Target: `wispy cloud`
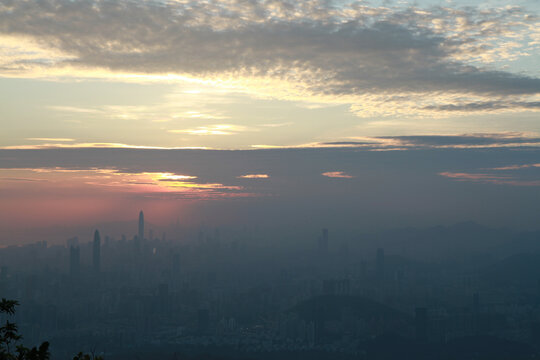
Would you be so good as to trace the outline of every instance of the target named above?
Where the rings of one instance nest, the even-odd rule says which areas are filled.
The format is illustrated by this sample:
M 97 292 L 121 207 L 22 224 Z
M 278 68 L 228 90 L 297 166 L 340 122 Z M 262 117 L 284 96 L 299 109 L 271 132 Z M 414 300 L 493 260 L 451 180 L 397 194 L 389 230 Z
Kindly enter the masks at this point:
M 26 138 L 26 140 L 33 141 L 44 141 L 61 142 L 71 142 L 75 141 L 75 139 L 67 138 Z
M 269 178 L 269 175 L 267 174 L 247 174 L 243 175 L 237 177 L 239 178 L 248 179 L 264 179 Z
M 166 95 L 161 100 L 151 104 L 141 105 L 104 105 L 89 107 L 57 105 L 46 106 L 46 108 L 60 114 L 79 117 L 88 117 L 92 118 L 124 120 L 146 120 L 154 122 L 168 122 L 180 120 L 224 120 L 229 118 L 229 116 L 215 109 L 215 105 L 223 105 L 223 103 L 231 100 L 224 100 L 224 94 L 214 87 L 204 86 L 201 85 L 197 92 L 190 92 L 190 83 L 185 81 L 178 81 L 174 91 Z M 233 93 L 228 95 L 232 97 Z
M 75 113 L 82 114 L 101 114 L 104 112 L 103 111 L 99 109 L 82 107 L 70 106 L 60 106 L 50 105 L 52 106 L 47 106 L 48 109 L 61 112 Z
M 540 168 L 540 163 L 537 163 L 533 164 L 528 164 L 516 165 L 512 165 L 500 167 L 491 168 L 491 170 L 503 170 L 501 171 L 508 170 L 515 170 L 533 168 Z
M 78 187 L 91 187 L 105 189 L 112 189 L 116 192 L 140 193 L 149 196 L 164 196 L 168 194 L 173 196 L 180 195 L 184 197 L 195 199 L 205 199 L 240 196 L 240 197 L 256 195 L 246 192 L 242 186 L 225 184 L 218 182 L 211 182 L 199 181 L 197 176 L 167 172 L 154 172 L 144 171 L 136 172 L 115 167 L 105 168 L 90 167 L 86 168 L 56 167 L 37 167 L 35 168 L 0 168 L 0 175 L 23 174 L 24 177 L 5 176 L 0 178 L 5 181 L 46 182 L 59 186 Z
M 220 124 L 216 125 L 201 126 L 196 128 L 188 129 L 176 129 L 168 130 L 169 133 L 175 133 L 204 136 L 205 135 L 232 135 L 249 130 L 247 127 L 243 126 L 227 124 Z
M 535 148 L 540 147 L 540 135 L 534 134 L 511 132 L 501 133 L 446 135 L 389 136 L 371 137 L 364 136 L 360 137 L 348 137 L 347 140 L 323 142 L 313 142 L 294 145 L 278 145 L 262 144 L 248 146 L 252 149 L 267 149 L 352 148 L 362 149 L 368 151 L 379 151 L 429 149 L 485 149 L 508 148 Z M 0 149 L 42 149 L 65 148 L 115 148 L 138 149 L 210 149 L 212 148 L 201 146 L 176 147 L 139 145 L 109 142 L 77 142 L 73 139 L 35 138 L 27 138 L 28 141 L 43 141 L 43 144 L 25 144 L 0 146 Z M 228 124 L 218 124 L 186 129 L 172 129 L 166 131 L 171 133 L 203 136 L 207 135 L 232 135 L 252 131 L 258 131 L 258 128 Z
M 197 179 L 197 176 L 185 175 L 176 174 L 168 172 L 164 172 L 166 173 L 143 173 L 148 175 L 152 175 L 156 176 L 154 178 L 158 181 L 179 181 L 192 180 Z
M 518 177 L 512 176 L 500 175 L 485 173 L 477 173 L 455 172 L 442 172 L 438 175 L 445 177 L 458 181 L 471 182 L 479 183 L 500 185 L 523 186 L 540 186 L 540 180 L 534 179 L 523 179 Z
M 5 146 L 0 146 L 0 149 L 9 150 L 31 150 L 50 149 L 73 148 L 113 148 L 136 149 L 157 149 L 155 150 L 163 149 L 161 150 L 170 149 L 209 149 L 206 147 L 167 147 L 153 146 L 137 145 L 118 143 L 75 143 L 71 144 L 61 143 L 47 143 L 43 144 L 37 144 L 33 145 L 31 144 L 13 145 Z
M 470 181 L 493 182 L 499 182 L 497 181 L 512 179 L 512 176 L 500 176 L 483 173 L 475 173 L 453 172 L 442 172 L 438 175 L 462 181 Z
M 354 136 L 342 141 L 316 142 L 294 145 L 281 146 L 279 145 L 252 145 L 252 148 L 259 149 L 292 148 L 355 148 L 373 151 L 408 150 L 421 149 L 473 149 L 506 148 L 531 147 L 540 147 L 540 136 L 536 134 L 532 134 L 513 132 L 506 132 L 502 133 L 489 133 L 469 134 L 447 135 L 427 135 L 405 136 Z
M 330 172 L 326 172 L 322 173 L 322 175 L 327 177 L 334 178 L 345 178 L 349 179 L 355 177 L 345 173 L 342 171 L 332 171 Z
M 277 128 L 291 125 L 293 123 L 289 122 L 286 122 L 282 123 L 273 123 L 261 124 L 260 126 L 264 127 L 273 128 Z
M 5 181 L 25 182 L 40 182 L 47 181 L 46 179 L 42 179 L 26 178 L 8 177 L 0 177 L 0 180 Z

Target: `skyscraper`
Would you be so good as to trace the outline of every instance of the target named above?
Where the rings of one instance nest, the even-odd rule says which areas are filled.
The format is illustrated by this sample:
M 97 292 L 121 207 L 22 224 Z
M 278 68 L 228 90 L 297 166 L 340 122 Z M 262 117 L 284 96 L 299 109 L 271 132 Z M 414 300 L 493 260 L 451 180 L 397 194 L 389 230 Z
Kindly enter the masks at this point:
M 423 307 L 419 307 L 415 309 L 415 325 L 416 339 L 423 342 L 427 340 L 428 334 L 428 315 L 427 308 Z
M 142 242 L 144 239 L 144 215 L 142 209 L 139 214 L 138 232 L 138 236 L 139 242 Z
M 326 254 L 328 251 L 328 229 L 324 228 L 323 230 L 322 228 L 322 237 L 319 238 L 319 252 L 323 254 Z
M 94 270 L 96 273 L 100 271 L 100 252 L 101 244 L 100 235 L 98 230 L 96 230 L 94 234 L 93 249 L 93 266 Z
M 382 279 L 384 276 L 385 270 L 384 272 L 385 264 L 385 258 L 384 249 L 380 248 L 377 249 L 376 258 L 376 274 L 379 279 Z

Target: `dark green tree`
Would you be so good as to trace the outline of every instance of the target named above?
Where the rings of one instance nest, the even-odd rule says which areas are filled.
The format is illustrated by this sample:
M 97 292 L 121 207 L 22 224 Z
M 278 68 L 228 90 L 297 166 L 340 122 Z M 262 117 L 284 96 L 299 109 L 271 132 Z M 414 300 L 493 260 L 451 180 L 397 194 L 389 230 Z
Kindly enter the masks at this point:
M 76 355 L 73 359 L 74 360 L 103 360 L 103 357 L 92 354 L 83 354 L 81 351 L 80 353 Z
M 49 346 L 49 342 L 44 342 L 38 347 L 27 348 L 20 343 L 22 336 L 18 334 L 18 329 L 16 324 L 7 320 L 0 328 L 0 360 L 50 360 Z M 15 311 L 15 307 L 19 304 L 14 300 L 8 300 L 3 297 L 0 303 L 0 314 L 14 315 Z
M 49 343 L 44 341 L 39 347 L 28 348 L 19 343 L 23 337 L 18 333 L 18 329 L 16 324 L 7 320 L 0 328 L 0 360 L 50 360 Z M 15 312 L 15 308 L 19 303 L 14 300 L 8 300 L 3 297 L 0 303 L 0 314 L 13 315 Z M 85 354 L 81 352 L 72 359 L 75 360 L 103 360 L 103 357 L 92 354 Z

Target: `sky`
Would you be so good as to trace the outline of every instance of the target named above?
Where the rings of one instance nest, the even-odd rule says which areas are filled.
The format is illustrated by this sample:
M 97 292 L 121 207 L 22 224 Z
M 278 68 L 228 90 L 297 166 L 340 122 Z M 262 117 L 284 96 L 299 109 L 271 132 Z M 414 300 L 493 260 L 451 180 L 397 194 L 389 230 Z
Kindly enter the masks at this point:
M 63 222 L 77 224 L 129 219 L 143 204 L 153 209 L 163 223 L 182 215 L 193 223 L 218 221 L 224 212 L 235 225 L 246 214 L 260 213 L 261 224 L 276 214 L 278 198 L 302 214 L 323 198 L 348 212 L 376 210 L 368 223 L 382 226 L 447 222 L 467 217 L 487 222 L 532 227 L 540 217 L 539 208 L 531 203 L 539 191 L 540 97 L 540 3 L 535 0 L 498 1 L 429 0 L 409 1 L 287 1 L 283 0 L 219 1 L 161 0 L 149 1 L 0 0 L 0 218 L 0 225 L 15 229 L 9 234 L 27 241 L 17 230 L 30 226 L 57 226 Z M 398 210 L 421 183 L 429 190 L 410 214 Z M 323 210 L 309 220 L 322 219 L 340 226 L 353 222 L 348 214 L 332 220 Z M 126 201 L 121 211 L 109 200 L 113 193 Z M 382 184 L 390 177 L 395 197 L 390 199 Z M 30 215 L 50 207 L 55 210 L 44 216 Z M 352 206 L 364 196 L 370 205 Z M 474 210 L 483 202 L 492 208 Z M 140 163 L 131 163 L 140 154 Z

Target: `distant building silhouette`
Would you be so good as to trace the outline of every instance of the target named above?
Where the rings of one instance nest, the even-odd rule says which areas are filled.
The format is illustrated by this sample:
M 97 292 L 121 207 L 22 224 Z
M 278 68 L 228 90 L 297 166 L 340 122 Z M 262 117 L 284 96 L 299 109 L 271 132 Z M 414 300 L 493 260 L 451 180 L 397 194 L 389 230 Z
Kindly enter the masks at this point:
M 198 330 L 200 334 L 204 334 L 208 333 L 210 326 L 210 321 L 209 310 L 207 309 L 199 309 L 197 314 L 197 318 Z
M 139 214 L 138 227 L 138 234 L 135 238 L 135 245 L 136 251 L 140 251 L 142 243 L 144 240 L 144 215 L 142 209 Z
M 9 268 L 6 266 L 1 266 L 0 271 L 0 280 L 2 281 L 7 280 L 8 276 L 8 274 Z
M 472 320 L 472 330 L 473 334 L 478 335 L 480 332 L 480 297 L 479 293 L 475 292 L 473 295 Z
M 320 253 L 327 253 L 328 251 L 328 241 L 329 243 L 328 236 L 328 230 L 329 229 L 325 228 L 323 229 L 322 230 L 322 235 L 319 239 L 318 248 Z
M 78 237 L 74 236 L 76 237 L 69 238 L 66 242 L 67 248 L 75 247 L 79 245 L 78 241 Z
M 70 246 L 70 275 L 73 276 L 77 276 L 80 272 L 80 250 L 79 246 Z
M 138 229 L 138 237 L 141 242 L 144 238 L 144 215 L 142 209 L 139 214 Z
M 415 331 L 417 340 L 423 342 L 427 341 L 428 331 L 428 315 L 427 308 L 423 307 L 419 307 L 415 309 Z
M 380 248 L 377 249 L 376 258 L 376 274 L 378 278 L 382 278 L 384 277 L 385 267 L 385 258 L 384 249 Z
M 332 279 L 328 279 L 323 281 L 323 295 L 350 295 L 350 283 L 349 279 L 342 279 L 338 280 Z
M 101 254 L 100 255 L 101 248 L 101 242 L 100 235 L 98 230 L 95 230 L 93 244 L 93 268 L 95 272 L 100 272 Z

